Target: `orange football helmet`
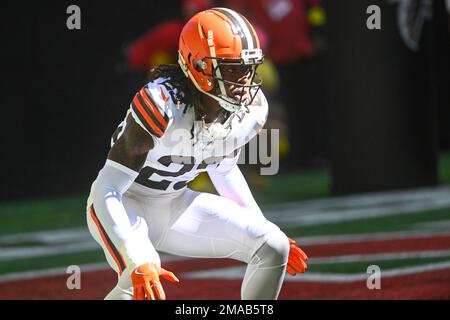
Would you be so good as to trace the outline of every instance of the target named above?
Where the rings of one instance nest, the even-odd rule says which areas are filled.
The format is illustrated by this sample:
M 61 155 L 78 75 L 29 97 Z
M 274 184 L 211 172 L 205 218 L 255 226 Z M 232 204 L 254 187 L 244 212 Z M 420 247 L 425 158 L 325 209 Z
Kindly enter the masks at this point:
M 223 8 L 213 8 L 198 13 L 189 20 L 181 31 L 179 42 L 179 56 L 178 61 L 185 74 L 199 91 L 212 97 L 227 111 L 234 112 L 251 103 L 255 97 L 261 85 L 261 81 L 255 78 L 257 66 L 263 62 L 263 55 L 258 37 L 253 27 L 246 18 L 231 9 Z M 240 67 L 246 77 L 246 83 L 238 82 L 223 78 L 221 69 L 228 66 Z M 226 92 L 229 87 L 242 89 L 240 95 L 232 95 Z M 243 101 L 243 95 L 251 97 Z

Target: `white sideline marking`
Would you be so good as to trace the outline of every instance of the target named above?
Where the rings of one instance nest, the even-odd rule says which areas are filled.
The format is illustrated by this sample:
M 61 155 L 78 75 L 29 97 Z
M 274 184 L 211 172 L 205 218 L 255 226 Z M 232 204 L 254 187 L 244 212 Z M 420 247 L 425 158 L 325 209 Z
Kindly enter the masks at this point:
M 264 212 L 267 218 L 282 227 L 289 227 L 293 225 L 307 226 L 354 220 L 380 217 L 403 214 L 410 214 L 430 210 L 450 208 L 450 187 L 436 187 L 423 189 L 376 193 L 349 196 L 297 202 L 289 202 L 282 204 L 268 206 Z
M 86 241 L 86 238 L 92 238 L 89 233 L 87 227 L 83 228 L 72 228 L 68 229 L 48 230 L 38 231 L 34 232 L 22 233 L 8 235 L 4 235 L 0 236 L 0 245 L 16 245 L 22 243 L 30 243 L 30 242 L 38 244 L 59 244 L 64 243 Z
M 285 281 L 302 282 L 350 282 L 362 280 L 366 280 L 369 275 L 365 273 L 355 274 L 348 274 L 312 272 L 307 273 L 292 277 L 286 274 Z M 202 271 L 184 273 L 181 277 L 191 279 L 220 279 L 237 280 L 242 279 L 245 272 L 245 267 L 240 266 L 238 267 L 231 267 Z M 59 267 L 48 269 L 13 273 L 0 276 L 0 283 L 57 276 L 66 275 L 66 268 Z M 382 277 L 392 277 L 412 274 L 433 271 L 448 269 L 450 268 L 450 261 L 446 262 L 436 263 L 419 266 L 391 269 L 382 272 Z M 79 266 L 83 272 L 87 272 L 104 271 L 110 268 L 107 263 L 97 263 Z M 186 258 L 169 255 L 161 255 L 161 261 L 166 262 L 185 259 Z M 445 256 L 450 253 L 449 251 L 436 251 L 433 256 Z M 346 257 L 330 257 L 325 259 L 334 259 L 335 264 L 340 258 L 343 262 L 348 262 Z M 377 256 L 377 260 L 380 260 L 380 255 L 371 255 Z M 420 256 L 422 252 L 417 252 L 416 255 Z M 314 260 L 319 262 L 319 257 Z M 387 257 L 389 254 L 383 254 Z M 355 255 L 354 258 L 359 257 Z
M 276 205 L 272 205 L 265 210 L 265 215 L 272 221 L 282 227 L 317 225 L 322 224 L 392 215 L 415 213 L 419 211 L 442 208 L 450 208 L 450 187 L 437 187 L 433 188 L 367 194 L 287 203 Z M 77 228 L 34 232 L 0 236 L 0 261 L 7 261 L 13 259 L 23 259 L 68 253 L 90 251 L 100 248 L 92 238 L 86 227 L 82 228 Z M 316 244 L 320 242 L 342 242 L 380 239 L 385 236 L 393 239 L 398 236 L 408 237 L 405 232 L 381 233 L 369 235 L 302 237 L 297 238 L 300 244 Z M 410 235 L 423 236 L 439 234 L 429 230 L 417 232 L 411 231 Z M 439 222 L 435 226 L 440 227 Z
M 367 254 L 360 254 L 339 256 L 327 257 L 322 257 L 312 258 L 308 259 L 308 263 L 312 265 L 315 264 L 325 264 L 346 263 L 350 262 L 373 261 L 397 260 L 417 258 L 418 259 L 426 258 L 449 257 L 450 261 L 450 250 L 435 250 L 433 251 L 424 251 L 402 252 L 387 253 Z
M 100 246 L 94 242 L 88 242 L 68 244 L 59 245 L 51 246 L 52 247 L 44 246 L 27 247 L 11 248 L 1 248 L 0 257 L 0 261 L 14 260 L 35 258 L 36 257 L 51 256 L 63 254 L 91 251 L 97 250 L 101 250 Z
M 265 215 L 270 216 L 271 220 L 275 222 L 282 221 L 288 217 L 301 219 L 293 221 L 301 226 L 304 220 L 308 221 L 316 217 L 319 224 L 327 222 L 331 219 L 333 222 L 338 217 L 344 219 L 347 214 L 351 212 L 352 218 L 366 218 L 367 208 L 377 210 L 381 207 L 383 207 L 381 214 L 385 215 L 389 214 L 396 215 L 398 210 L 405 208 L 404 204 L 410 204 L 415 201 L 422 205 L 419 207 L 424 210 L 432 209 L 438 207 L 450 208 L 450 187 L 436 187 L 423 189 L 378 193 L 372 193 L 360 195 L 346 196 L 296 202 L 288 202 L 281 204 L 265 206 Z M 49 230 L 0 236 L 0 245 L 15 244 L 22 242 L 57 243 L 84 240 L 91 237 L 86 227 L 77 228 L 54 230 Z
M 367 273 L 347 274 L 330 273 L 314 272 L 316 273 L 308 272 L 294 277 L 287 275 L 286 274 L 285 281 L 296 282 L 353 282 L 367 279 L 369 275 Z M 227 268 L 186 273 L 182 276 L 191 279 L 217 279 L 238 280 L 242 280 L 245 272 L 245 267 L 230 267 Z M 448 269 L 450 268 L 450 261 L 448 262 L 436 263 L 419 266 L 392 269 L 385 271 L 381 270 L 381 275 L 383 278 L 401 276 L 432 271 Z
M 47 269 L 18 272 L 2 275 L 0 275 L 0 283 L 33 279 L 65 275 L 67 267 L 56 267 Z M 110 270 L 109 264 L 101 262 L 103 263 L 97 263 L 82 265 L 80 267 L 82 272 L 90 272 Z M 160 258 L 163 263 L 173 261 L 187 259 L 184 257 L 180 257 L 167 254 L 160 254 Z
M 450 232 L 427 230 L 412 230 L 410 231 L 386 232 L 374 233 L 339 235 L 312 236 L 304 237 L 298 237 L 294 238 L 299 245 L 316 245 L 325 244 L 348 243 L 355 243 L 367 241 L 377 241 L 400 240 L 406 239 L 429 238 L 450 236 Z
M 314 273 L 310 275 L 306 273 L 297 277 L 286 277 L 287 281 L 300 282 L 351 282 L 356 281 L 367 280 L 369 274 L 365 273 L 355 274 L 336 274 Z M 450 263 L 448 260 L 447 262 L 435 263 L 418 266 L 409 267 L 392 269 L 385 271 L 381 270 L 381 277 L 384 278 L 403 276 L 428 272 L 441 270 L 450 269 Z
M 56 276 L 60 276 L 66 274 L 67 267 L 56 267 L 58 268 L 53 268 L 41 270 L 19 272 L 3 275 L 0 276 L 0 283 L 7 282 L 26 280 L 32 279 L 49 277 Z M 80 266 L 82 272 L 88 272 L 105 270 L 109 268 L 108 263 L 99 263 L 95 264 Z
M 448 198 L 450 194 L 450 186 L 437 186 L 437 187 L 410 189 L 406 189 L 397 191 L 377 192 L 368 193 L 344 196 L 330 197 L 326 198 L 300 201 L 293 201 L 275 204 L 267 205 L 265 209 L 280 211 L 289 211 L 291 208 L 300 206 L 306 209 L 319 209 L 326 210 L 345 207 L 363 207 L 378 206 L 382 204 L 395 204 L 408 202 L 436 200 L 443 198 Z
M 57 255 L 67 253 L 85 252 L 90 251 L 101 250 L 99 245 L 93 240 L 89 234 L 79 238 L 81 242 L 66 243 L 51 245 L 47 245 L 16 247 L 4 247 L 0 246 L 0 262 L 5 261 L 34 258 Z M 325 236 L 301 237 L 294 238 L 300 246 L 305 245 L 344 243 L 355 243 L 363 241 L 374 241 L 395 240 L 413 238 L 422 238 L 444 236 L 450 236 L 448 232 L 429 231 L 407 231 L 382 233 L 347 235 Z M 47 238 L 57 239 L 58 236 L 52 235 Z M 71 238 L 74 239 L 75 232 L 73 230 Z M 26 235 L 26 239 L 31 239 L 31 235 Z M 21 241 L 24 239 L 16 236 Z M 83 229 L 81 233 L 87 233 Z M 63 234 L 58 231 L 57 234 Z

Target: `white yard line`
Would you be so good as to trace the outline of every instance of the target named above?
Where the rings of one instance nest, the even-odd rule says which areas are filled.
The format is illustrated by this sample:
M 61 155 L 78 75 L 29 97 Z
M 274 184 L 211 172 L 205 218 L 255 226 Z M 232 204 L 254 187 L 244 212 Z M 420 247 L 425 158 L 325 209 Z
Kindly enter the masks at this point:
M 285 281 L 294 282 L 351 282 L 365 280 L 370 276 L 366 273 L 347 274 L 312 272 L 306 272 L 305 274 L 301 274 L 295 277 L 287 276 L 285 277 Z M 245 272 L 245 267 L 230 267 L 228 268 L 218 269 L 185 273 L 183 277 L 191 279 L 216 279 L 239 280 L 243 279 L 243 276 Z M 381 278 L 401 276 L 439 270 L 450 269 L 450 262 L 443 262 L 441 263 L 436 263 L 423 265 L 419 266 L 399 268 L 387 270 L 385 271 L 381 270 Z
M 33 279 L 50 277 L 63 275 L 66 274 L 67 267 L 56 267 L 58 268 L 53 268 L 41 270 L 19 272 L 3 275 L 0 276 L 0 283 L 6 282 L 26 280 Z M 88 272 L 99 271 L 108 269 L 107 263 L 100 263 L 96 264 L 92 264 L 80 266 L 82 272 Z
M 432 210 L 450 208 L 450 187 L 438 187 L 433 188 L 377 193 L 331 198 L 298 202 L 290 202 L 278 205 L 267 207 L 264 211 L 266 216 L 272 221 L 283 227 L 288 227 L 294 225 L 307 226 L 362 219 L 381 217 L 403 214 L 410 214 L 427 210 Z
M 69 242 L 77 242 L 85 240 L 91 237 L 86 227 L 84 228 L 72 228 L 68 229 L 48 230 L 39 231 L 26 233 L 22 233 L 7 235 L 0 236 L 0 246 L 33 242 L 31 243 L 53 244 L 57 244 Z
M 0 247 L 0 262 L 5 261 L 25 259 L 36 258 L 64 254 L 100 250 L 100 247 L 92 238 L 86 237 L 80 242 L 66 243 L 50 245 L 27 246 L 11 247 Z M 400 232 L 379 233 L 369 234 L 345 235 L 328 236 L 306 237 L 296 237 L 295 239 L 300 246 L 305 245 L 331 244 L 336 243 L 356 243 L 366 241 L 374 241 L 397 240 L 415 238 L 425 238 L 443 236 L 450 236 L 450 232 L 420 231 L 405 232 Z
M 309 210 L 324 210 L 322 211 L 332 210 L 337 208 L 354 207 L 372 207 L 386 204 L 394 205 L 399 203 L 412 202 L 434 201 L 450 197 L 450 186 L 439 186 L 435 187 L 414 189 L 407 189 L 398 191 L 376 192 L 353 195 L 345 196 L 330 197 L 321 199 L 298 201 L 293 201 L 270 205 L 265 206 L 267 210 L 280 212 L 287 211 L 294 207 L 299 207 Z
M 365 219 L 417 213 L 424 211 L 450 208 L 450 195 L 445 199 L 437 199 L 433 201 L 416 202 L 397 204 L 387 204 L 374 207 L 351 207 L 340 209 L 329 210 L 315 209 L 307 209 L 301 206 L 293 207 L 291 209 L 283 211 L 266 211 L 265 214 L 267 218 L 282 227 L 303 226 L 308 226 L 350 221 Z
M 441 251 L 398 253 L 382 254 L 341 256 L 321 258 L 312 258 L 307 262 L 316 264 L 341 263 L 359 261 L 375 261 L 397 259 L 418 258 L 439 257 L 450 256 L 450 251 L 446 250 Z M 308 272 L 295 277 L 286 276 L 285 281 L 324 282 L 349 282 L 367 279 L 368 274 L 364 273 L 354 274 L 336 274 L 334 273 Z M 231 267 L 183 273 L 181 277 L 191 279 L 242 279 L 245 272 L 245 266 L 240 266 L 236 267 Z M 13 273 L 0 276 L 0 283 L 65 275 L 67 268 L 59 267 L 50 269 L 19 272 Z M 400 268 L 382 271 L 382 277 L 391 277 L 445 269 L 450 268 L 450 262 L 443 262 L 439 263 L 427 264 L 421 266 Z M 108 270 L 109 266 L 105 263 L 94 263 L 80 266 L 82 272 L 93 272 L 97 271 Z M 187 258 L 164 254 L 160 256 L 163 264 L 172 261 L 184 260 Z
M 64 254 L 100 250 L 100 246 L 89 236 L 85 236 L 77 242 L 73 242 L 49 245 L 26 246 L 10 247 L 4 247 L 0 246 L 0 262 L 14 260 L 36 258 Z M 300 246 L 305 245 L 331 244 L 336 243 L 356 243 L 366 241 L 374 241 L 397 240 L 415 238 L 425 238 L 443 236 L 450 236 L 450 232 L 434 231 L 426 230 L 428 231 L 408 231 L 366 234 L 347 235 L 325 236 L 303 237 L 296 237 L 295 239 Z M 27 238 L 31 239 L 31 235 Z M 54 239 L 58 237 L 53 236 Z
M 437 187 L 424 189 L 378 193 L 287 203 L 269 207 L 265 212 L 269 219 L 282 227 L 295 225 L 300 226 L 314 225 L 392 215 L 405 214 L 426 210 L 441 208 L 449 208 L 450 217 L 450 187 Z M 100 248 L 92 238 L 86 227 L 44 231 L 0 236 L 0 261 L 5 261 L 13 259 L 22 259 L 94 250 Z M 439 234 L 432 230 L 422 231 L 394 232 L 361 235 L 306 237 L 296 238 L 300 244 L 314 244 L 332 242 L 354 242 L 367 240 L 402 239 L 400 238 L 434 236 Z M 442 227 L 439 232 L 443 233 Z M 439 226 L 438 222 L 435 226 Z
M 286 277 L 285 280 L 293 282 L 344 282 L 365 281 L 369 277 L 369 273 L 351 274 L 337 274 L 315 273 L 310 274 L 306 273 L 297 277 Z M 435 263 L 418 266 L 399 268 L 387 270 L 385 271 L 381 270 L 381 279 L 402 276 L 417 274 L 427 272 L 443 270 L 450 269 L 450 262 L 443 262 L 439 263 Z
M 0 262 L 12 260 L 27 259 L 65 254 L 71 253 L 82 252 L 97 250 L 101 250 L 100 246 L 94 241 L 89 241 L 85 242 L 78 242 L 59 245 L 49 246 L 32 246 L 9 248 L 1 248 L 0 255 Z
M 40 270 L 35 270 L 19 272 L 9 273 L 11 274 L 0 275 L 0 283 L 15 281 L 25 280 L 30 279 L 35 279 L 49 277 L 64 275 L 66 274 L 67 267 L 59 267 Z M 104 271 L 111 269 L 107 263 L 94 263 L 79 266 L 82 272 L 87 272 Z M 161 254 L 160 256 L 162 263 L 166 263 L 172 261 L 183 260 L 187 259 L 184 257 L 180 257 L 167 254 Z
M 308 264 L 312 265 L 317 264 L 325 264 L 346 263 L 368 261 L 387 261 L 392 260 L 415 259 L 447 257 L 450 259 L 450 250 L 435 250 L 431 251 L 425 251 L 403 252 L 368 254 L 346 255 L 342 256 L 322 257 L 312 258 L 308 259 Z
M 368 213 L 372 212 L 372 216 L 385 215 L 396 215 L 398 210 L 403 211 L 406 207 L 406 213 L 414 212 L 416 209 L 425 210 L 429 210 L 435 208 L 449 208 L 449 217 L 450 215 L 450 187 L 437 187 L 433 188 L 368 194 L 303 201 L 299 202 L 288 202 L 281 204 L 267 206 L 264 211 L 275 222 L 282 221 L 287 217 L 293 218 L 296 224 L 301 225 L 304 220 L 309 221 L 316 221 L 312 216 L 316 216 L 318 224 L 330 221 L 336 221 L 336 218 L 346 219 L 347 214 L 351 214 L 351 219 L 360 218 L 366 218 Z M 31 241 L 36 242 L 48 243 L 76 241 L 84 239 L 91 236 L 85 226 L 81 228 L 77 228 L 54 230 L 46 230 L 34 232 L 0 236 L 0 245 Z
M 301 237 L 296 237 L 295 240 L 300 245 L 317 245 L 324 244 L 347 243 L 355 243 L 369 241 L 375 241 L 398 240 L 415 238 L 413 239 L 429 238 L 445 236 L 450 236 L 450 231 L 434 230 L 412 230 L 410 231 L 400 231 L 388 232 L 370 233 L 360 234 L 338 235 L 313 236 Z

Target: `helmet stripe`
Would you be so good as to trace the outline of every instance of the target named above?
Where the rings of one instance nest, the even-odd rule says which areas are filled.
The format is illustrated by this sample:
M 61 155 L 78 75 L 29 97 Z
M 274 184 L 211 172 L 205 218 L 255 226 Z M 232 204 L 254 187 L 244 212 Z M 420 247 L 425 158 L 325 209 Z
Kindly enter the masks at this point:
M 260 48 L 260 44 L 257 33 L 256 32 L 254 27 L 253 26 L 243 15 L 239 14 L 240 16 L 245 22 L 249 29 L 253 40 L 254 46 L 254 48 Z
M 239 14 L 232 10 L 225 8 L 214 8 L 212 9 L 218 11 L 223 14 L 230 19 L 233 24 L 238 31 L 241 37 L 242 43 L 242 49 L 254 49 L 256 42 L 252 30 L 248 25 L 248 24 Z
M 242 17 L 241 15 L 236 12 L 232 10 L 227 8 L 223 8 L 223 9 L 236 19 L 239 25 L 243 31 L 248 42 L 248 48 L 246 49 L 254 49 L 256 42 L 255 44 L 253 33 L 251 28 L 248 24 Z

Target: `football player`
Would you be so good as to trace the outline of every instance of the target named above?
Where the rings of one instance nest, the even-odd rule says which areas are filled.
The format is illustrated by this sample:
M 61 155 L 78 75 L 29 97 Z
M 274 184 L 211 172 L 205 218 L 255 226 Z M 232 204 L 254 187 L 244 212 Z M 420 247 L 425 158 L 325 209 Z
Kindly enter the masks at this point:
M 105 299 L 166 299 L 160 279 L 179 282 L 173 273 L 162 268 L 158 252 L 197 258 L 230 258 L 248 263 L 241 289 L 241 299 L 277 299 L 286 271 L 292 274 L 305 271 L 307 258 L 304 252 L 275 225 L 266 219 L 255 201 L 237 164 L 241 148 L 262 129 L 267 118 L 268 106 L 255 70 L 263 61 L 263 56 L 255 30 L 241 14 L 225 8 L 215 8 L 198 13 L 187 22 L 179 37 L 179 65 L 161 65 L 151 70 L 151 80 L 134 95 L 124 120 L 118 127 L 112 138 L 112 145 L 105 164 L 92 185 L 87 205 L 87 222 L 91 234 L 102 247 L 109 264 L 118 274 L 118 284 Z M 195 178 L 201 172 L 208 173 L 219 195 L 197 192 L 187 187 L 187 183 Z

